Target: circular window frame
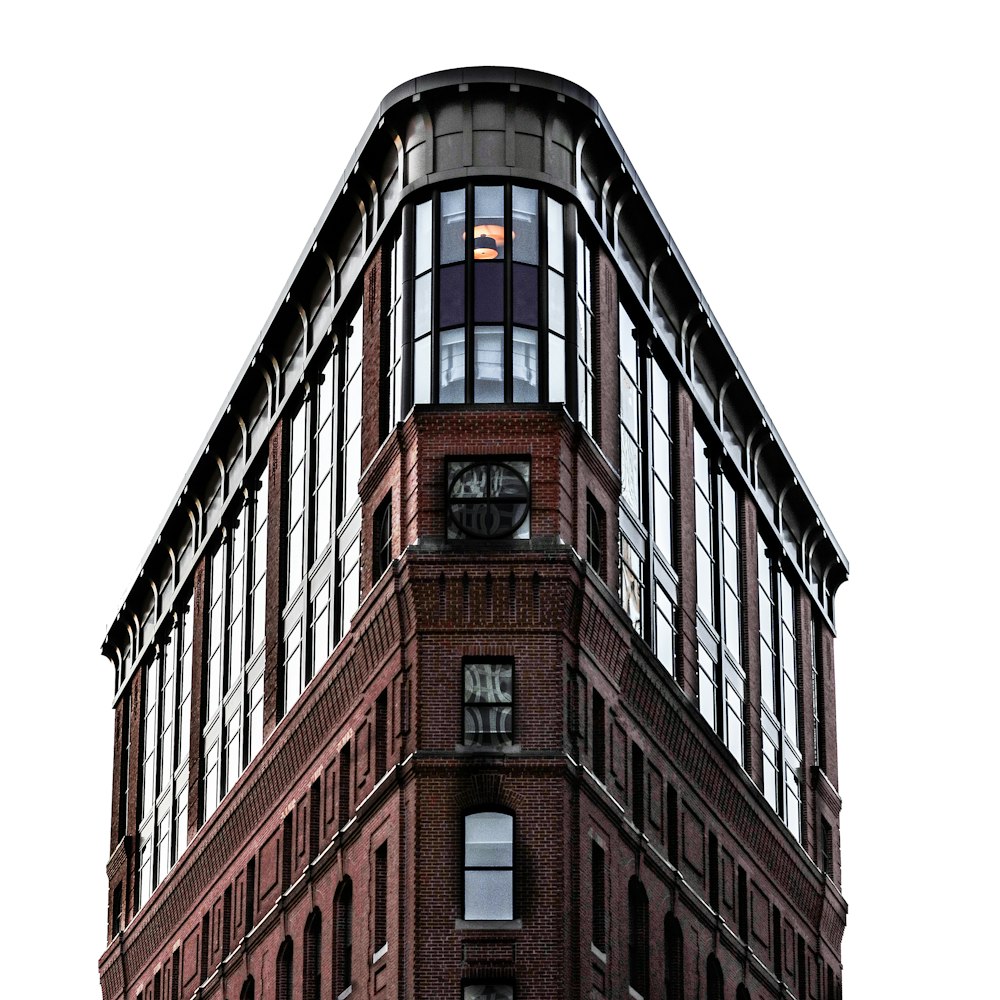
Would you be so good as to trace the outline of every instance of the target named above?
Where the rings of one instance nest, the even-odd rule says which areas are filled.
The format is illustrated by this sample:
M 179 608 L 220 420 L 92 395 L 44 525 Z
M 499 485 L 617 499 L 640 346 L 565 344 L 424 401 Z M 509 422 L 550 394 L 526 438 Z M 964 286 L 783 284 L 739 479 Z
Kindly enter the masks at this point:
M 507 460 L 477 459 L 467 460 L 450 460 L 448 465 L 461 463 L 460 467 L 448 477 L 448 487 L 446 500 L 448 521 L 459 534 L 459 539 L 492 540 L 510 538 L 515 535 L 527 519 L 530 511 L 530 485 L 527 478 Z M 522 507 L 519 517 L 501 532 L 492 533 L 472 530 L 456 516 L 456 506 L 484 505 L 488 509 L 498 503 L 511 504 L 521 503 Z M 486 496 L 479 498 L 457 498 L 452 495 L 458 479 L 473 468 L 485 468 Z M 511 496 L 500 498 L 490 496 L 491 472 L 496 467 L 502 468 L 519 481 L 523 488 L 523 496 Z

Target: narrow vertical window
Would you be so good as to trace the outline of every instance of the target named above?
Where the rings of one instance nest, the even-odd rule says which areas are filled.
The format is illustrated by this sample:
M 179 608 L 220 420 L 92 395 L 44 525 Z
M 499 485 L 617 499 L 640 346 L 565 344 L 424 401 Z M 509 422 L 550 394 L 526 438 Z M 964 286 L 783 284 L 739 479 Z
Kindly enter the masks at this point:
M 671 403 L 669 382 L 665 373 L 658 363 L 651 364 L 651 413 L 652 417 L 651 452 L 652 479 L 651 484 L 652 504 L 651 533 L 653 542 L 658 548 L 668 564 L 672 563 L 673 557 L 672 533 L 673 529 Z
M 825 751 L 825 734 L 823 722 L 824 683 L 822 665 L 820 659 L 820 627 L 817 617 L 817 613 L 814 609 L 810 625 L 813 737 L 813 764 L 822 768 L 826 766 Z
M 749 914 L 748 895 L 747 872 L 741 865 L 737 867 L 737 897 L 738 931 L 740 939 L 744 942 L 749 942 Z
M 377 581 L 388 569 L 392 559 L 392 505 L 390 491 L 376 510 L 373 520 L 373 565 L 372 578 L 373 582 Z
M 428 200 L 415 206 L 414 267 L 414 314 L 413 403 L 431 403 L 431 377 L 432 371 L 431 354 L 432 332 L 432 203 Z
M 352 986 L 353 939 L 353 892 L 351 880 L 346 877 L 339 887 L 336 898 L 336 930 L 335 955 L 336 969 L 334 974 L 335 990 L 338 995 Z
M 643 635 L 645 590 L 645 566 L 642 554 L 630 540 L 623 531 L 619 531 L 619 581 L 621 602 L 634 629 L 641 635 Z
M 719 912 L 720 904 L 720 886 L 719 853 L 717 835 L 710 831 L 708 845 L 709 891 L 709 902 L 713 911 Z
M 307 921 L 304 938 L 303 975 L 303 1000 L 319 1000 L 321 993 L 321 957 L 322 925 L 321 914 L 318 909 L 314 909 Z
M 631 751 L 632 803 L 633 822 L 641 831 L 644 827 L 645 811 L 645 775 L 644 754 L 640 747 L 633 741 Z
M 606 906 L 605 897 L 605 853 L 603 849 L 597 842 L 592 840 L 591 845 L 592 922 L 592 943 L 600 952 L 606 952 L 605 928 L 606 924 L 605 911 Z
M 291 939 L 286 937 L 278 951 L 275 973 L 276 978 L 275 989 L 276 1000 L 293 1000 L 292 965 L 292 954 L 293 948 Z
M 387 947 L 387 908 L 388 872 L 387 843 L 383 843 L 376 849 L 374 859 L 374 930 L 373 957 L 379 957 L 380 952 Z
M 648 921 L 648 899 L 644 888 L 637 877 L 633 876 L 629 881 L 628 894 L 628 949 L 629 983 L 632 990 L 644 997 L 649 996 L 648 968 L 649 964 Z
M 606 777 L 605 715 L 605 701 L 595 688 L 592 692 L 592 766 L 595 777 L 603 783 Z
M 385 774 L 387 769 L 388 747 L 388 694 L 384 689 L 377 698 L 375 704 L 375 776 L 377 780 Z
M 666 985 L 665 992 L 666 1000 L 680 1000 L 684 997 L 683 982 L 683 935 L 678 921 L 673 914 L 668 914 L 665 920 L 664 936 L 665 940 L 665 961 Z
M 577 325 L 577 383 L 578 393 L 577 408 L 578 418 L 585 429 L 593 435 L 594 431 L 596 351 L 594 341 L 594 327 L 592 294 L 591 251 L 581 235 L 577 233 L 576 243 L 577 292 L 576 297 Z
M 341 829 L 345 826 L 351 817 L 350 809 L 351 801 L 351 754 L 350 743 L 348 742 L 340 749 L 338 770 L 339 784 L 339 800 L 338 804 L 339 824 Z
M 467 815 L 464 822 L 465 840 L 464 865 L 464 916 L 466 920 L 513 920 L 513 867 L 513 817 L 508 814 L 493 812 L 479 812 Z
M 708 1000 L 723 1000 L 724 994 L 724 986 L 721 966 L 718 959 L 714 953 L 709 955 L 707 962 L 707 994 Z
M 604 539 L 604 511 L 588 492 L 586 503 L 587 534 L 586 539 L 586 558 L 588 563 L 598 575 L 602 575 L 603 565 Z
M 309 825 L 308 832 L 309 836 L 308 843 L 308 858 L 311 863 L 319 855 L 320 837 L 321 780 L 317 778 L 311 783 L 310 788 L 308 821 Z
M 548 197 L 547 202 L 547 282 L 546 286 L 548 310 L 548 398 L 550 402 L 564 402 L 566 398 L 566 298 L 564 235 L 564 209 L 562 204 Z
M 675 868 L 679 865 L 679 818 L 677 790 L 672 783 L 668 783 L 667 790 L 667 847 L 668 859 Z

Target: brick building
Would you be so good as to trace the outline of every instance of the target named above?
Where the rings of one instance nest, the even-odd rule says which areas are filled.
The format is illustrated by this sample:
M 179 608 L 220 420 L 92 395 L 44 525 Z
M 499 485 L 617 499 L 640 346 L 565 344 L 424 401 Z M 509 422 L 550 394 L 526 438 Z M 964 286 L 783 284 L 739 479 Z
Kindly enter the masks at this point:
M 841 894 L 833 645 L 834 594 L 848 573 L 845 558 L 600 108 L 585 90 L 541 73 L 482 67 L 440 73 L 405 84 L 383 100 L 180 490 L 102 647 L 115 671 L 115 740 L 106 951 L 99 964 L 104 998 L 155 1000 L 367 997 L 472 1000 L 590 997 L 839 999 L 846 905 Z

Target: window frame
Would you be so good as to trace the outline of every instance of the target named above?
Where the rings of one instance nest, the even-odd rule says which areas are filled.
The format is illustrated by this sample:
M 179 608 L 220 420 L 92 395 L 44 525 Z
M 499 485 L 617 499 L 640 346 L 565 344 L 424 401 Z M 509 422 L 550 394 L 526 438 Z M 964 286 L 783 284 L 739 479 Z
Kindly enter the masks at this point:
M 516 874 L 517 864 L 516 835 L 516 818 L 513 811 L 497 804 L 488 807 L 470 809 L 462 814 L 463 851 L 462 914 L 465 921 L 483 922 L 492 924 L 508 922 L 517 919 L 518 909 L 518 898 Z M 470 818 L 481 817 L 507 817 L 510 821 L 510 865 L 469 865 L 468 854 L 470 841 L 468 826 Z M 491 872 L 509 872 L 510 898 L 510 912 L 492 916 L 476 915 L 469 916 L 469 873 L 478 871 Z
M 509 657 L 464 657 L 462 663 L 462 746 L 470 750 L 485 751 L 503 751 L 511 749 L 516 746 L 515 731 L 515 711 L 516 699 L 514 659 Z M 467 672 L 469 668 L 483 665 L 497 667 L 510 667 L 510 702 L 497 701 L 479 702 L 467 700 Z M 508 707 L 510 718 L 510 737 L 508 741 L 499 741 L 486 742 L 470 739 L 470 730 L 467 723 L 467 716 L 471 706 L 484 706 L 489 708 Z

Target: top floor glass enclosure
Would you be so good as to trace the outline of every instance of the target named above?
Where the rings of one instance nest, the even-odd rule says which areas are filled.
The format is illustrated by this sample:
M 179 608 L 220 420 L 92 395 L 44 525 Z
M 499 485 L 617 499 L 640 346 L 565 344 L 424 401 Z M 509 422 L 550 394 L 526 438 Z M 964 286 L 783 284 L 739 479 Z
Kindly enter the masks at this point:
M 542 190 L 513 183 L 480 183 L 442 189 L 404 208 L 400 234 L 391 247 L 385 378 L 389 384 L 383 416 L 384 433 L 416 403 L 457 404 L 567 402 L 575 413 L 580 392 L 589 400 L 576 360 L 579 354 L 587 372 L 592 354 L 589 300 L 576 307 L 577 291 L 589 299 L 589 256 L 577 230 L 575 209 Z

